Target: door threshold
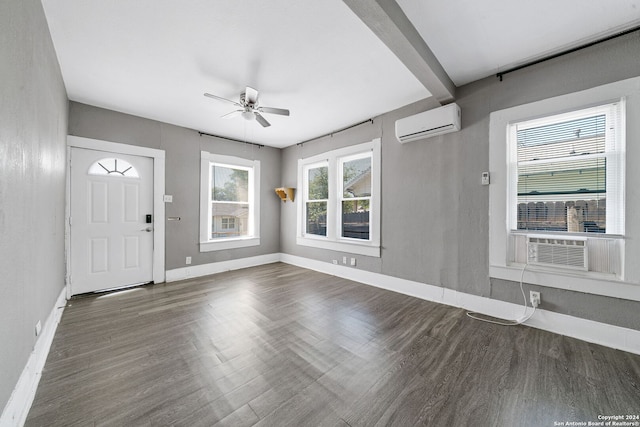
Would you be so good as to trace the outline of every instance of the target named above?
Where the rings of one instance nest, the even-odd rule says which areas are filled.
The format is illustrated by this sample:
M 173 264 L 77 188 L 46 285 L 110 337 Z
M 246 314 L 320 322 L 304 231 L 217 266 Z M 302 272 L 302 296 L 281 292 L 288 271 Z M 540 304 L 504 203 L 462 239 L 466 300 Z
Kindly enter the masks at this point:
M 143 282 L 122 286 L 110 288 L 105 289 L 96 291 L 89 292 L 73 295 L 72 298 L 82 297 L 99 296 L 103 296 L 108 294 L 112 294 L 123 291 L 127 290 L 131 290 L 133 289 L 155 284 L 153 280 L 148 282 Z

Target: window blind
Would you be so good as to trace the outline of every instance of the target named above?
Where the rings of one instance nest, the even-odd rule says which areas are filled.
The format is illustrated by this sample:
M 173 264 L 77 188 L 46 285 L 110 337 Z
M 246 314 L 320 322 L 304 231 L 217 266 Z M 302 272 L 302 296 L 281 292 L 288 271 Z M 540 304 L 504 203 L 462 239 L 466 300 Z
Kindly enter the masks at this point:
M 513 125 L 516 157 L 517 179 L 514 204 L 516 211 L 517 224 L 515 228 L 522 230 L 535 230 L 606 233 L 622 234 L 624 229 L 624 205 L 623 201 L 624 173 L 624 157 L 620 103 L 607 105 L 520 123 Z

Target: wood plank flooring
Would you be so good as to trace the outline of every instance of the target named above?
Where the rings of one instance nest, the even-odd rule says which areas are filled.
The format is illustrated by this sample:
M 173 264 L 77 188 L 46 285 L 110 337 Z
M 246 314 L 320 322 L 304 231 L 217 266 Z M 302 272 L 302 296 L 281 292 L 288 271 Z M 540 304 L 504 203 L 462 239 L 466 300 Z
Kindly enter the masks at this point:
M 154 285 L 113 293 L 72 299 L 63 313 L 26 426 L 297 426 L 554 426 L 554 422 L 598 421 L 598 415 L 640 414 L 640 356 L 525 327 L 502 327 L 469 319 L 464 311 L 284 264 L 278 263 L 174 283 Z

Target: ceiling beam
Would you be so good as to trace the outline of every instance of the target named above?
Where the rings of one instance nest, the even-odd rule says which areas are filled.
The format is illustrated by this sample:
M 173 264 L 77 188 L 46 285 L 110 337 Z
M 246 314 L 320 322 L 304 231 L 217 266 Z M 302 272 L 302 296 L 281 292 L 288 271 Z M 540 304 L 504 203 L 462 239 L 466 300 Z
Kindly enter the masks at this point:
M 395 0 L 343 0 L 346 5 L 357 15 L 400 60 L 441 104 L 449 102 L 455 99 L 455 86 L 431 50 Z

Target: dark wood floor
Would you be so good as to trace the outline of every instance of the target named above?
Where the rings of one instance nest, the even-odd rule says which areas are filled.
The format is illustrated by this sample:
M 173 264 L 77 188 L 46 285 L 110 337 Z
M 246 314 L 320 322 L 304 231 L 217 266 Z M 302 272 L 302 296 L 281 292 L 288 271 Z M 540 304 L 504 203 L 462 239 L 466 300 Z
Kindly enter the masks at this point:
M 75 298 L 69 301 L 56 334 L 26 426 L 152 426 L 163 425 L 198 426 L 389 426 L 553 426 L 555 422 L 598 421 L 598 415 L 640 414 L 640 356 L 606 348 L 527 327 L 505 327 L 473 321 L 460 310 L 280 263 L 179 282 L 151 286 L 99 296 Z

